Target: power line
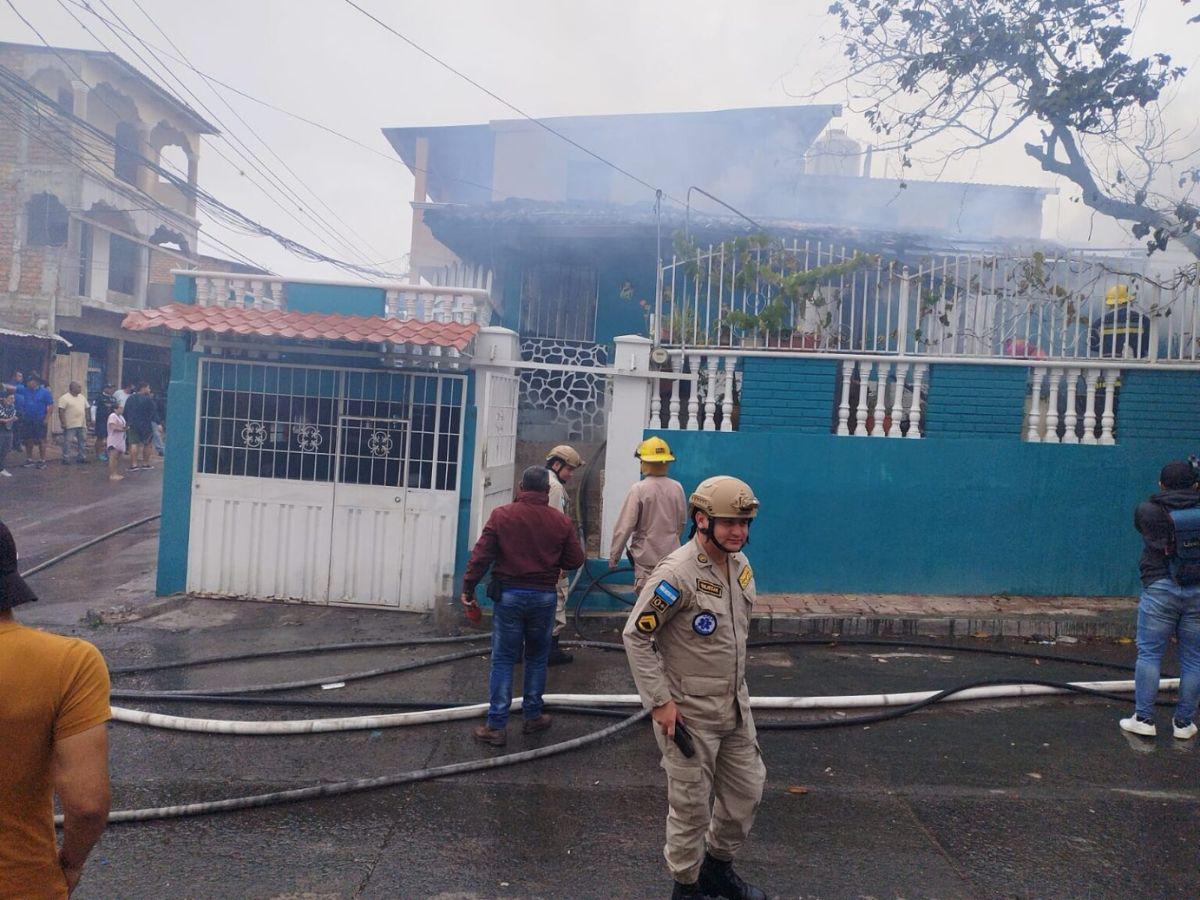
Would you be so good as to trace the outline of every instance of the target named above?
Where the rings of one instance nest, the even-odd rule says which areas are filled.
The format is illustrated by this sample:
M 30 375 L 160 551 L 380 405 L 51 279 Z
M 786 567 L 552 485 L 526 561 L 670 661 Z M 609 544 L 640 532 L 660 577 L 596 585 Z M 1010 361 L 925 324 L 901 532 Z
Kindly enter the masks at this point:
M 232 226 L 246 228 L 259 235 L 270 237 L 290 252 L 314 261 L 335 265 L 355 274 L 377 278 L 396 278 L 394 273 L 337 259 L 313 249 L 258 222 L 199 187 L 190 184 L 139 153 L 127 151 L 149 169 L 157 173 L 187 196 L 194 196 L 206 210 Z M 62 110 L 48 97 L 7 67 L 0 65 L 0 81 L 7 82 L 10 93 L 19 93 L 33 99 L 34 113 L 42 114 L 37 104 L 43 104 L 57 115 L 75 124 L 83 131 L 108 145 L 117 146 L 114 138 L 77 115 Z M 68 138 L 87 152 L 93 152 L 80 140 L 72 135 Z M 164 204 L 159 204 L 162 209 L 175 216 L 180 214 Z M 150 202 L 157 202 L 154 198 L 142 193 Z
M 352 0 L 343 0 L 350 6 L 395 36 L 426 57 L 478 89 L 514 112 L 591 157 L 641 185 L 658 194 L 660 189 L 624 168 L 593 151 L 539 119 L 534 117 L 415 42 Z M 677 198 L 666 195 L 676 203 L 683 205 Z
M 343 250 L 348 250 L 352 255 L 357 252 L 353 243 L 341 236 L 326 222 L 312 212 L 295 192 L 290 190 L 244 142 L 235 135 L 221 135 L 234 152 L 287 199 L 309 214 L 315 222 L 324 229 L 325 235 L 320 234 L 289 209 L 273 197 L 270 192 L 246 173 L 217 147 L 212 148 L 214 152 L 237 170 L 269 200 L 296 223 L 333 249 L 340 243 Z M 161 75 L 149 61 L 107 20 L 102 19 L 106 26 L 137 59 L 152 73 L 161 79 Z M 116 54 L 102 39 L 65 6 L 62 0 L 58 0 L 58 4 L 81 28 L 107 52 Z M 166 67 L 164 67 L 177 84 L 195 100 L 204 111 L 214 118 L 222 129 L 230 131 L 195 93 Z M 120 17 L 105 3 L 111 15 Z M 93 12 L 86 4 L 83 9 Z M 135 34 L 125 26 L 136 39 Z

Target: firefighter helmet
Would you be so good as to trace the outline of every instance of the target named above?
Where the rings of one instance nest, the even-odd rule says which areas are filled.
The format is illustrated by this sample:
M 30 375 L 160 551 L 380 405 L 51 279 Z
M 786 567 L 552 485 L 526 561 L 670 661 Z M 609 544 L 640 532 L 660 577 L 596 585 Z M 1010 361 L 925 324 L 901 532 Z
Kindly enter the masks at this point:
M 574 448 L 568 445 L 559 445 L 552 448 L 548 453 L 545 460 L 548 464 L 556 459 L 573 468 L 578 468 L 585 465 L 585 461 Z
M 635 456 L 643 463 L 666 463 L 676 461 L 667 442 L 659 436 L 653 436 L 641 442 L 635 452 Z
M 1118 284 L 1111 287 L 1106 291 L 1105 300 L 1106 305 L 1115 307 L 1130 302 L 1129 287 L 1125 284 Z

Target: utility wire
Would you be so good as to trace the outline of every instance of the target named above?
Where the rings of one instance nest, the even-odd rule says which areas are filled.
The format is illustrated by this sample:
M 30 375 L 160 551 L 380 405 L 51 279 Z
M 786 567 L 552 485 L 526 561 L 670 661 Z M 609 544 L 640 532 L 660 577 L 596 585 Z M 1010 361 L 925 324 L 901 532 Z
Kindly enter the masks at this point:
M 591 157 L 657 194 L 659 188 L 612 161 L 607 159 L 554 128 L 544 121 L 534 117 L 423 47 L 352 0 L 343 0 L 351 7 L 389 32 L 426 57 L 478 89 L 520 116 L 562 140 Z M 683 205 L 677 198 L 666 195 L 670 199 Z
M 340 251 L 348 251 L 352 255 L 359 252 L 353 243 L 339 234 L 331 226 L 312 211 L 296 193 L 285 185 L 253 151 L 218 118 L 190 88 L 164 66 L 167 73 L 218 125 L 225 133 L 220 136 L 242 160 L 290 203 L 294 203 L 324 229 L 324 234 L 320 233 L 272 195 L 270 191 L 242 170 L 242 166 L 231 159 L 216 146 L 212 146 L 212 151 L 245 177 L 273 204 L 301 227 L 336 252 L 340 243 Z M 165 80 L 155 66 L 107 20 L 102 20 L 106 26 L 151 74 L 165 84 Z M 59 6 L 95 41 L 107 52 L 117 55 L 113 49 L 70 10 L 62 1 L 58 0 Z M 118 15 L 105 4 L 111 15 Z M 84 9 L 91 12 L 90 6 L 84 5 Z M 130 29 L 129 34 L 138 37 Z M 366 257 L 360 255 L 361 260 L 366 261 Z

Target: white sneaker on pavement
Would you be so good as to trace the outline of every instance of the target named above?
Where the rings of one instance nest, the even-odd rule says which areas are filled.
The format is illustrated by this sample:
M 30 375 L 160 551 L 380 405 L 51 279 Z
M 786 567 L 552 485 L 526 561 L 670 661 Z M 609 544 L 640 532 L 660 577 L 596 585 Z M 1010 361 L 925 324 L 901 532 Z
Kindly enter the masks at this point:
M 1193 738 L 1197 734 L 1199 730 L 1194 722 L 1181 727 L 1178 722 L 1173 720 L 1173 735 L 1175 739 L 1185 740 Z
M 5 469 L 0 469 L 0 477 L 12 477 L 12 473 Z
M 1157 733 L 1156 725 L 1152 722 L 1145 722 L 1135 716 L 1131 716 L 1120 720 L 1119 724 L 1121 729 L 1130 733 L 1148 737 L 1154 737 Z

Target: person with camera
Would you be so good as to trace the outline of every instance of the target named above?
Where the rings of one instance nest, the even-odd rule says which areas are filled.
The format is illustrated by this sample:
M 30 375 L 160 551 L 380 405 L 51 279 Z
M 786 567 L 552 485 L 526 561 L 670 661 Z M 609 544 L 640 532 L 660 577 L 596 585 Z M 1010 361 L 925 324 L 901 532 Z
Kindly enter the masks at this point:
M 474 729 L 475 740 L 494 746 L 503 746 L 507 739 L 506 729 L 512 697 L 513 667 L 524 654 L 523 731 L 528 734 L 547 730 L 553 718 L 542 711 L 557 599 L 556 585 L 564 571 L 575 569 L 584 563 L 584 552 L 570 517 L 549 505 L 550 473 L 545 467 L 531 466 L 523 472 L 516 500 L 491 512 L 468 562 L 460 601 L 469 614 L 477 609 L 476 588 L 491 568 L 491 597 L 494 605 L 487 723 Z
M 1185 740 L 1195 737 L 1198 730 L 1194 720 L 1200 693 L 1200 493 L 1197 474 L 1189 462 L 1180 460 L 1168 462 L 1160 472 L 1159 491 L 1137 506 L 1133 521 L 1143 540 L 1143 551 L 1139 566 L 1143 588 L 1138 607 L 1136 633 L 1138 652 L 1135 675 L 1135 714 L 1120 721 L 1121 730 L 1150 738 L 1156 735 L 1155 702 L 1159 687 L 1162 658 L 1172 637 L 1177 637 L 1181 671 L 1179 691 L 1172 724 L 1174 738 Z
M 753 571 L 741 549 L 748 543 L 750 525 L 760 505 L 748 484 L 731 476 L 715 476 L 702 481 L 688 500 L 692 531 L 689 542 L 665 557 L 650 574 L 622 633 L 631 670 L 644 706 L 652 711 L 653 729 L 667 777 L 668 812 L 664 856 L 674 880 L 672 898 L 728 898 L 732 900 L 766 900 L 763 890 L 748 884 L 733 870 L 732 862 L 750 832 L 762 795 L 766 772 L 758 745 L 746 680 L 746 644 L 756 592 Z

